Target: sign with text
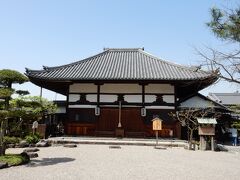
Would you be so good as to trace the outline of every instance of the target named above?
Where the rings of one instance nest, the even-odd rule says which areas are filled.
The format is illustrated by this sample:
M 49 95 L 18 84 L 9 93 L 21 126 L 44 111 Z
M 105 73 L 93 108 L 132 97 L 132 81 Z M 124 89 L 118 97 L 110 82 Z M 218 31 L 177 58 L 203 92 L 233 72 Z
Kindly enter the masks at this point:
M 155 131 L 159 130 L 162 130 L 162 120 L 158 118 L 154 118 L 152 121 L 152 126 L 153 130 L 157 130 Z
M 199 135 L 215 135 L 215 127 L 207 126 L 209 127 L 199 127 Z

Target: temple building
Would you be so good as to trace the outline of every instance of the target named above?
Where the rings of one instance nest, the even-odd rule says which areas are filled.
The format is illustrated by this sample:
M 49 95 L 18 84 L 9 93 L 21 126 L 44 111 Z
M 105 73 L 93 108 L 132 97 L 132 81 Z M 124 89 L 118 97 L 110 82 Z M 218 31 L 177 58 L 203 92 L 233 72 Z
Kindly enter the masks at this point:
M 34 70 L 26 69 L 26 74 L 29 78 L 31 82 L 39 86 L 64 95 L 67 97 L 66 107 L 66 118 L 64 121 L 65 133 L 69 135 L 105 136 L 142 137 L 149 137 L 154 135 L 152 128 L 152 118 L 159 117 L 163 122 L 163 129 L 160 133 L 160 136 L 165 137 L 173 136 L 174 137 L 181 138 L 181 128 L 180 124 L 169 117 L 169 112 L 174 111 L 185 101 L 189 98 L 197 95 L 199 91 L 210 85 L 218 79 L 217 74 L 203 71 L 195 67 L 189 67 L 183 66 L 162 60 L 144 51 L 144 48 L 131 48 L 115 49 L 106 48 L 103 52 L 79 61 L 65 65 L 53 67 L 44 66 L 42 70 Z

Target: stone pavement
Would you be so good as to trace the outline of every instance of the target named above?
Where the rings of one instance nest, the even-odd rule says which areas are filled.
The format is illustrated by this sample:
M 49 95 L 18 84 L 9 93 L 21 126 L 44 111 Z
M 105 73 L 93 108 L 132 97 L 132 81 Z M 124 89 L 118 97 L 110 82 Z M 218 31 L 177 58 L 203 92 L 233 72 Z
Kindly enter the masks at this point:
M 156 144 L 156 139 L 144 138 L 123 138 L 95 137 L 51 137 L 53 138 L 48 138 L 48 142 L 53 144 L 64 144 L 68 143 L 85 144 L 98 144 L 117 145 L 130 145 L 149 146 L 155 146 Z M 186 144 L 187 146 L 187 141 L 183 140 L 175 139 L 167 139 L 163 138 L 165 139 L 159 139 L 158 144 L 159 146 L 178 147 L 184 147 Z

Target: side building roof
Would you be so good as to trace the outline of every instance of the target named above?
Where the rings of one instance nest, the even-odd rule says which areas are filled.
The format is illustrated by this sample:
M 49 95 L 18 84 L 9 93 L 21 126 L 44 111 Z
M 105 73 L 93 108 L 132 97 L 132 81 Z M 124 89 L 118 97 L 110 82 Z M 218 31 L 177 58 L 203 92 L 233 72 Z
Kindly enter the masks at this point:
M 213 100 L 224 105 L 239 105 L 240 103 L 240 93 L 238 92 L 234 92 L 236 93 L 209 93 L 208 97 Z

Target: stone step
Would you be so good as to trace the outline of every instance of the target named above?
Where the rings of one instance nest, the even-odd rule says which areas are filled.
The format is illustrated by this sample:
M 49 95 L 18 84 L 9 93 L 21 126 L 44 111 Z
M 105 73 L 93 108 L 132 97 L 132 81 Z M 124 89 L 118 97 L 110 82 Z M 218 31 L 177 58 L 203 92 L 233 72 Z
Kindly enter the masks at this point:
M 156 140 L 152 139 L 129 139 L 121 138 L 123 139 L 112 138 L 106 139 L 108 138 L 92 138 L 72 137 L 74 138 L 69 137 L 63 138 L 65 137 L 57 137 L 53 138 L 49 138 L 48 141 L 48 142 L 54 145 L 55 144 L 93 144 L 112 145 L 127 145 L 146 146 L 155 146 L 156 144 Z M 184 147 L 187 143 L 186 141 L 178 140 L 159 140 L 158 143 L 159 146 L 172 147 Z

